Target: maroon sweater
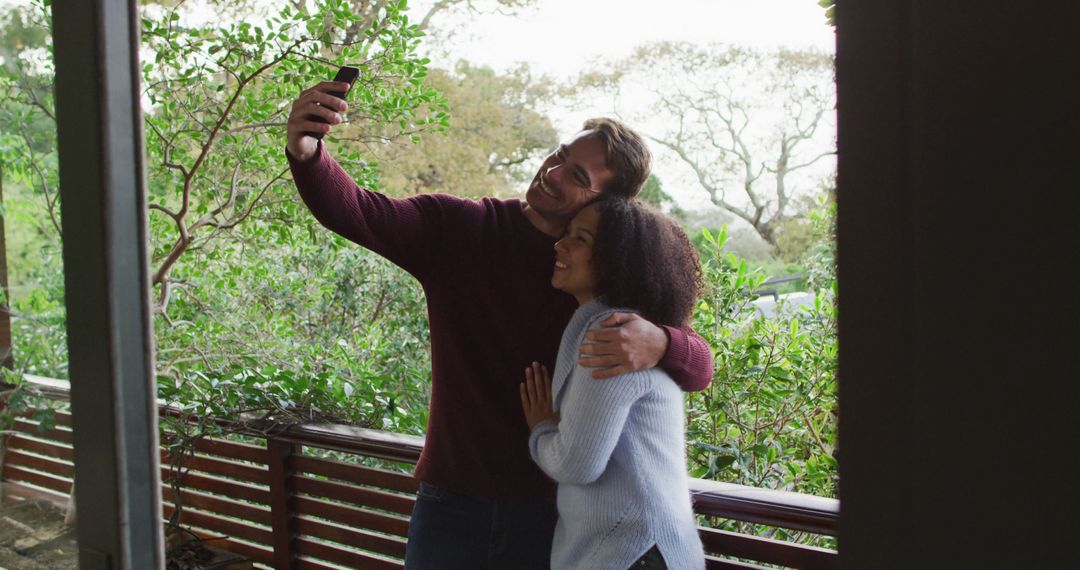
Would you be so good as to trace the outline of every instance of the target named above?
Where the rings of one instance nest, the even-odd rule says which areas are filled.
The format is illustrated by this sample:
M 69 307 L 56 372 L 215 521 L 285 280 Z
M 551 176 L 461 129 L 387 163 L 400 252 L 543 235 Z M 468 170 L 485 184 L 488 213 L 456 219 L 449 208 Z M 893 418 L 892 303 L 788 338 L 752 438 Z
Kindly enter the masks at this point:
M 524 369 L 535 359 L 553 370 L 562 332 L 576 308 L 575 299 L 551 286 L 555 239 L 536 229 L 524 214 L 522 201 L 485 198 L 477 202 L 446 195 L 425 194 L 398 200 L 359 187 L 320 145 L 317 155 L 302 163 L 289 156 L 294 181 L 305 203 L 323 226 L 389 259 L 418 279 L 426 294 L 431 337 L 432 389 L 425 447 L 415 471 L 417 479 L 461 493 L 502 499 L 553 497 L 555 486 L 528 457 L 529 432 L 520 404 L 518 385 L 524 378 Z M 707 344 L 692 331 L 665 327 L 671 341 L 662 365 L 686 391 L 706 388 L 712 377 L 712 354 Z

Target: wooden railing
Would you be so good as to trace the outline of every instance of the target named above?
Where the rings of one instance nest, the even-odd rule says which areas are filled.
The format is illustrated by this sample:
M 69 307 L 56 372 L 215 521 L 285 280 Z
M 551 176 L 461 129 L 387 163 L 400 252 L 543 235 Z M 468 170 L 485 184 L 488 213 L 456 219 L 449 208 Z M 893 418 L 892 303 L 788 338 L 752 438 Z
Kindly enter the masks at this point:
M 339 425 L 296 425 L 271 438 L 250 436 L 245 442 L 211 439 L 201 440 L 182 480 L 182 523 L 207 538 L 266 567 L 314 569 L 350 568 L 401 569 L 408 526 L 418 482 L 409 474 L 423 447 L 423 438 Z M 12 431 L 5 435 L 2 474 L 5 501 L 32 496 L 47 497 L 62 505 L 67 502 L 74 474 L 70 414 L 57 411 L 55 428 L 43 429 L 27 415 L 16 420 Z M 810 533 L 835 536 L 839 506 L 837 500 L 696 479 L 689 479 L 696 513 Z M 811 569 L 838 567 L 836 551 L 711 528 L 700 528 L 709 569 L 760 569 L 762 564 Z M 31 377 L 51 397 L 66 398 L 65 382 Z M 164 483 L 165 517 L 172 513 L 173 488 Z M 381 467 L 360 464 L 361 458 L 383 459 Z

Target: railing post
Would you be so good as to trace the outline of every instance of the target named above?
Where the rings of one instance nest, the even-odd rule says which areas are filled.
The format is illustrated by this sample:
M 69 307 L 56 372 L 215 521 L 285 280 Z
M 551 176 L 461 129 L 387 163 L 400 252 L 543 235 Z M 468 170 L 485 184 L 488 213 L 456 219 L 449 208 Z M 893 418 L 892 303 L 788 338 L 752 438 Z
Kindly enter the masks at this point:
M 268 466 L 270 485 L 270 501 L 273 539 L 273 560 L 275 570 L 292 570 L 295 566 L 296 555 L 294 551 L 295 525 L 292 498 L 295 490 L 292 483 L 293 467 L 293 457 L 301 452 L 301 448 L 299 444 L 268 438 L 267 443 L 269 455 Z

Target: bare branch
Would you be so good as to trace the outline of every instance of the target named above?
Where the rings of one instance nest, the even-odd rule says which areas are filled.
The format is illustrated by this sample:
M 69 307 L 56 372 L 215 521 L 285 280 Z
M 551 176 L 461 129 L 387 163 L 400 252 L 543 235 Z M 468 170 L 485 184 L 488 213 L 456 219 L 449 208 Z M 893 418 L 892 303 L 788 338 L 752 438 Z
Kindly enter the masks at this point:
M 163 148 L 163 152 L 162 165 L 169 169 L 178 170 L 186 179 L 189 175 L 187 170 L 183 165 L 171 162 L 171 150 L 174 143 L 173 139 L 167 138 L 148 117 L 144 122 L 162 142 Z
M 178 221 L 179 217 L 177 213 L 160 204 L 156 203 L 148 203 L 148 209 L 153 210 L 157 210 L 163 212 L 175 221 Z
M 680 146 L 674 143 L 652 136 L 646 135 L 652 140 L 668 148 L 677 154 L 694 172 L 698 179 L 700 184 L 709 192 L 711 200 L 718 206 L 751 223 L 753 219 L 753 215 L 733 204 L 727 201 L 721 196 L 713 185 L 708 182 L 707 175 L 702 167 Z
M 58 236 L 62 236 L 62 230 L 58 217 L 57 219 L 56 205 L 60 198 L 59 192 L 52 192 L 52 197 L 50 197 L 50 188 L 48 182 L 47 176 L 38 163 L 37 159 L 33 150 L 32 142 L 27 132 L 20 126 L 19 131 L 27 150 L 29 157 L 28 161 L 38 178 L 45 201 L 50 220 Z
M 237 183 L 239 173 L 242 163 L 238 161 L 234 166 L 230 179 L 229 192 L 226 202 L 209 211 L 189 227 L 189 232 L 192 233 L 198 229 L 211 223 L 217 216 L 221 214 L 227 209 L 233 207 L 237 193 Z
M 267 122 L 265 123 L 259 123 L 230 128 L 224 131 L 230 133 L 254 129 L 278 127 L 283 127 L 288 124 L 285 122 Z

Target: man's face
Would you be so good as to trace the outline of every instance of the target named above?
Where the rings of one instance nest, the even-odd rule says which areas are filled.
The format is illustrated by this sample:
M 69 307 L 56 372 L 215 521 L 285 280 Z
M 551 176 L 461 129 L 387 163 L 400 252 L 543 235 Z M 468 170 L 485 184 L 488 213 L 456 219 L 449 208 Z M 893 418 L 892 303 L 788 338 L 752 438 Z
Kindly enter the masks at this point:
M 561 219 L 563 224 L 568 223 L 588 200 L 600 194 L 614 176 L 614 172 L 607 166 L 606 154 L 603 142 L 594 131 L 583 131 L 568 143 L 562 145 L 546 158 L 527 190 L 526 199 L 529 206 L 548 219 Z

